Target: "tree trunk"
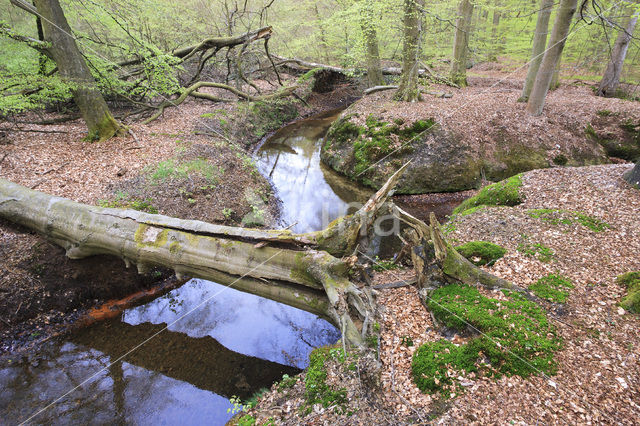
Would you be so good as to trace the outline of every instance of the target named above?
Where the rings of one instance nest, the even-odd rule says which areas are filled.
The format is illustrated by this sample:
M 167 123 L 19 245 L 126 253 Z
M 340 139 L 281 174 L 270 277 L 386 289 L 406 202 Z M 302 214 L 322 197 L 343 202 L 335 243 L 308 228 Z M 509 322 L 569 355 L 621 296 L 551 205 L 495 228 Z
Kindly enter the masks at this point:
M 325 230 L 303 234 L 294 234 L 289 231 L 262 230 L 231 227 L 144 213 L 138 211 L 96 207 L 49 195 L 0 179 L 0 217 L 34 230 L 65 249 L 68 258 L 77 259 L 98 254 L 107 254 L 122 258 L 127 265 L 136 264 L 140 274 L 149 271 L 151 266 L 163 266 L 173 269 L 178 277 L 196 277 L 229 284 L 239 290 L 255 294 L 324 316 L 340 329 L 346 342 L 355 346 L 362 346 L 366 336 L 376 331 L 371 326 L 377 314 L 374 292 L 367 285 L 359 286 L 349 280 L 350 265 L 354 265 L 360 253 L 366 258 L 367 244 L 375 239 L 376 224 L 383 220 L 396 219 L 406 224 L 410 229 L 405 235 L 413 246 L 428 247 L 432 240 L 441 273 L 452 279 L 472 284 L 477 282 L 492 288 L 521 289 L 476 267 L 458 254 L 445 239 L 433 215 L 430 227 L 387 201 L 391 191 L 408 165 L 408 163 L 393 175 L 359 211 L 336 221 Z M 424 263 L 417 256 L 414 265 L 420 276 L 424 276 Z
M 73 97 L 88 128 L 89 139 L 101 141 L 122 133 L 127 129 L 116 121 L 112 115 L 104 99 L 96 86 L 95 81 L 76 43 L 58 0 L 34 0 L 38 13 L 42 15 L 42 23 L 45 35 L 45 40 L 51 44 L 48 49 L 59 70 L 61 77 L 74 85 L 73 92 Z
M 547 39 L 549 22 L 554 3 L 554 0 L 541 0 L 537 20 L 533 42 L 530 62 L 522 93 L 519 101 L 526 102 L 530 95 L 538 71 L 543 58 Z
M 372 5 L 369 1 L 360 1 L 360 23 L 366 48 L 367 77 L 368 81 L 368 87 L 383 85 L 384 81 L 380 64 L 379 49 L 376 27 L 374 23 L 374 11 Z
M 454 39 L 453 59 L 451 64 L 450 77 L 452 82 L 460 86 L 467 86 L 467 81 L 466 76 L 467 56 L 469 36 L 474 5 L 470 0 L 462 0 L 459 5 L 458 12 L 458 16 L 456 20 L 456 29 Z
M 597 96 L 613 96 L 617 90 L 624 62 L 628 49 L 638 18 L 637 14 L 633 15 L 636 11 L 629 9 L 630 16 L 624 28 L 620 30 L 612 52 L 610 60 L 597 91 Z
M 402 73 L 399 88 L 394 97 L 397 100 L 409 102 L 414 102 L 420 100 L 421 96 L 418 87 L 418 76 L 420 44 L 422 29 L 422 9 L 424 6 L 424 0 L 404 0 L 404 23 L 403 56 Z
M 639 159 L 634 168 L 625 173 L 623 177 L 624 177 L 625 180 L 638 189 L 640 189 L 640 161 Z
M 577 0 L 561 0 L 549 42 L 549 46 L 544 55 L 535 79 L 534 84 L 527 105 L 527 111 L 532 115 L 536 116 L 541 114 L 544 106 L 545 99 L 550 87 L 554 72 L 561 57 L 569 31 L 573 16 L 577 6 Z
M 497 61 L 498 52 L 502 50 L 502 39 L 499 40 L 499 26 L 501 15 L 499 8 L 500 6 L 499 2 L 495 1 L 494 8 L 492 19 L 492 26 L 491 35 L 492 47 L 489 56 L 488 61 Z

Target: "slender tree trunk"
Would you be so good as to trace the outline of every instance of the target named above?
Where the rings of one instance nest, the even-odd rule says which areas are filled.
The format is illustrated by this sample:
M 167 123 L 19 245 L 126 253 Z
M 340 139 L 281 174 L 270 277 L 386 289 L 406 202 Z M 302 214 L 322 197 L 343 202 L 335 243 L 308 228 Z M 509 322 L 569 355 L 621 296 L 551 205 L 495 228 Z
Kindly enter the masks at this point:
M 467 57 L 469 34 L 471 26 L 471 22 L 474 6 L 469 0 L 462 0 L 459 5 L 458 12 L 458 16 L 456 20 L 456 30 L 454 40 L 453 60 L 452 61 L 450 75 L 452 82 L 460 86 L 466 86 L 467 82 L 466 75 Z
M 629 9 L 630 16 L 624 28 L 620 30 L 611 55 L 610 61 L 606 69 L 597 91 L 597 96 L 610 96 L 614 95 L 618 87 L 623 65 L 628 49 L 638 18 L 637 14 L 633 15 L 634 11 Z
M 552 91 L 559 87 L 560 82 L 559 84 L 561 69 L 562 60 L 560 57 L 555 67 L 552 77 L 549 89 L 550 90 Z
M 624 179 L 632 185 L 633 185 L 638 189 L 640 189 L 640 160 L 638 160 L 638 161 L 633 169 L 632 169 L 623 175 Z
M 529 97 L 541 63 L 543 58 L 547 39 L 549 22 L 554 3 L 554 0 L 541 0 L 532 47 L 532 52 L 529 66 L 522 93 L 519 101 L 526 102 Z
M 45 54 L 39 52 L 39 74 L 43 76 L 46 72 L 46 68 L 47 58 Z M 36 25 L 38 37 L 38 40 L 44 41 L 44 32 L 41 18 L 38 16 L 36 16 Z M 35 2 L 34 5 L 35 7 Z
M 95 81 L 76 43 L 58 0 L 34 0 L 38 12 L 42 15 L 42 23 L 46 41 L 52 44 L 49 50 L 59 70 L 61 77 L 74 85 L 73 92 L 74 101 L 78 107 L 83 118 L 87 125 L 89 133 L 89 139 L 102 141 L 125 131 L 125 127 L 116 121 L 112 115 L 104 99 L 96 86 Z
M 372 5 L 369 1 L 365 0 L 360 2 L 360 23 L 363 34 L 367 52 L 366 55 L 368 87 L 383 85 L 384 81 L 380 64 L 379 47 L 376 27 L 374 23 L 374 11 Z
M 535 116 L 541 114 L 543 109 L 546 96 L 549 90 L 553 75 L 557 65 L 560 60 L 569 31 L 573 16 L 577 6 L 577 0 L 561 0 L 549 42 L 549 46 L 545 52 L 532 89 L 527 105 L 527 110 L 530 114 Z
M 494 6 L 495 8 L 493 12 L 492 20 L 491 41 L 492 45 L 491 50 L 489 56 L 489 61 L 497 61 L 498 52 L 502 50 L 502 39 L 498 39 L 500 34 L 498 32 L 501 15 L 501 13 L 498 9 L 499 5 L 499 2 L 495 2 Z
M 420 100 L 421 96 L 418 87 L 418 58 L 420 50 L 420 44 L 422 29 L 422 9 L 424 6 L 424 0 L 405 0 L 404 5 L 404 28 L 403 51 L 403 61 L 401 81 L 398 89 L 395 95 L 395 99 L 403 101 L 412 102 Z

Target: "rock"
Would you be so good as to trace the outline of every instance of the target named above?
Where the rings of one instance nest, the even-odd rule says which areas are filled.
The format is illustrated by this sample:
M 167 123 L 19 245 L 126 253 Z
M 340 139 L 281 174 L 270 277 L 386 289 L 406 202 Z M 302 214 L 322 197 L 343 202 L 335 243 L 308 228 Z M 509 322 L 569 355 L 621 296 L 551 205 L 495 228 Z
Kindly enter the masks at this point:
M 334 122 L 328 132 L 321 150 L 321 160 L 335 170 L 360 183 L 378 189 L 396 169 L 408 161 L 413 161 L 396 187 L 396 194 L 416 194 L 434 192 L 455 192 L 479 187 L 483 178 L 498 181 L 524 171 L 551 166 L 558 153 L 552 144 L 547 148 L 543 143 L 533 144 L 514 135 L 506 128 L 496 126 L 491 135 L 480 135 L 472 140 L 468 140 L 428 118 L 409 123 L 399 120 L 384 122 L 372 115 L 367 116 L 364 127 L 356 123 L 358 115 L 347 109 L 339 119 Z M 606 162 L 606 158 L 598 145 L 585 139 L 585 148 L 579 152 L 565 153 L 567 165 L 586 165 Z

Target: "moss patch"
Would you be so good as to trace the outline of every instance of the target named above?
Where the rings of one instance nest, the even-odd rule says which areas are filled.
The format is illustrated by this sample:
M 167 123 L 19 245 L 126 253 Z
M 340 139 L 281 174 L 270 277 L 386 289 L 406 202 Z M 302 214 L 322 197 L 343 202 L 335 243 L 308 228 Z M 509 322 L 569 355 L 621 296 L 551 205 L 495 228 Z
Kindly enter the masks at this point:
M 569 294 L 569 289 L 573 288 L 574 286 L 568 278 L 558 274 L 550 274 L 540 279 L 535 283 L 528 287 L 536 296 L 554 302 L 565 303 Z
M 626 287 L 627 289 L 627 295 L 621 300 L 620 305 L 621 306 L 628 311 L 640 314 L 640 270 L 635 272 L 629 272 L 618 277 L 617 278 L 617 283 Z
M 555 252 L 550 248 L 541 243 L 534 243 L 529 240 L 528 236 L 523 235 L 524 241 L 518 245 L 517 250 L 523 254 L 528 257 L 532 257 L 536 258 L 542 262 L 547 263 L 551 262 L 555 256 Z
M 426 392 L 432 392 L 439 389 L 447 393 L 446 384 L 461 371 L 482 371 L 489 375 L 517 375 L 525 377 L 541 372 L 554 375 L 556 368 L 553 356 L 561 344 L 554 327 L 548 320 L 544 311 L 538 306 L 517 293 L 502 290 L 509 300 L 492 299 L 484 296 L 474 287 L 455 284 L 436 289 L 426 303 L 435 318 L 446 326 L 461 331 L 471 329 L 483 333 L 458 348 L 447 342 L 430 343 L 422 346 L 414 355 L 412 370 L 414 380 L 420 389 Z M 482 353 L 491 363 L 487 366 L 479 362 Z M 447 370 L 454 370 L 454 375 L 450 374 Z M 430 379 L 430 375 L 438 380 Z
M 537 218 L 549 223 L 556 225 L 571 225 L 577 222 L 595 232 L 602 232 L 612 227 L 605 222 L 599 219 L 579 211 L 572 211 L 557 209 L 531 209 L 526 212 L 530 217 Z
M 509 178 L 483 188 L 474 196 L 469 198 L 460 204 L 453 212 L 453 214 L 459 214 L 469 209 L 480 206 L 514 206 L 520 204 L 522 200 L 519 190 L 522 185 L 522 175 L 520 174 Z
M 347 116 L 340 119 L 331 127 L 326 138 L 325 149 L 330 149 L 332 144 L 337 144 L 341 146 L 347 143 L 353 143 L 355 164 L 354 171 L 355 176 L 362 174 L 374 163 L 390 153 L 405 153 L 412 150 L 410 142 L 420 134 L 435 125 L 435 120 L 429 119 L 416 121 L 410 125 L 402 127 L 403 123 L 399 121 L 391 123 L 382 121 L 370 114 L 366 119 L 365 126 L 359 126 L 349 121 L 353 116 Z
M 475 265 L 479 266 L 484 265 L 492 265 L 506 254 L 507 250 L 500 246 L 491 242 L 485 241 L 472 241 L 456 247 L 455 248 L 459 253 L 470 261 Z
M 304 381 L 306 392 L 305 390 L 306 405 L 309 407 L 317 403 L 321 404 L 325 408 L 336 405 L 344 407 L 347 402 L 346 397 L 347 393 L 345 388 L 341 388 L 337 389 L 327 384 L 327 372 L 325 363 L 332 358 L 340 362 L 344 363 L 347 357 L 342 349 L 333 347 L 321 347 L 312 351 L 309 357 L 309 364 Z
M 98 200 L 97 204 L 101 207 L 108 208 L 114 208 L 131 209 L 154 214 L 158 214 L 158 209 L 153 205 L 153 201 L 149 198 L 143 200 L 130 195 L 121 191 L 117 191 L 113 200 L 108 200 L 104 199 Z

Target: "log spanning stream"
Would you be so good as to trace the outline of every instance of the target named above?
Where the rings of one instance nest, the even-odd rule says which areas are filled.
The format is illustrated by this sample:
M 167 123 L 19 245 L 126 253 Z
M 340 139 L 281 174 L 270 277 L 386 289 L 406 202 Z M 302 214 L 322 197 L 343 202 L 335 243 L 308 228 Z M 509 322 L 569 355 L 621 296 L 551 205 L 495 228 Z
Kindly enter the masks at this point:
M 119 318 L 100 322 L 59 339 L 53 339 L 43 344 L 38 353 L 0 361 L 0 417 L 3 423 L 19 423 L 38 413 L 31 422 L 50 424 L 86 423 L 183 424 L 224 424 L 232 415 L 232 395 L 245 400 L 261 388 L 269 387 L 284 374 L 295 374 L 307 365 L 309 352 L 315 347 L 336 342 L 341 335 L 336 328 L 316 315 L 267 299 L 228 288 L 229 282 L 216 283 L 193 278 L 182 286 L 144 305 L 125 310 Z M 255 154 L 258 169 L 271 180 L 280 199 L 283 225 L 297 232 L 322 230 L 334 219 L 356 209 L 370 197 L 372 191 L 361 188 L 320 164 L 319 153 L 324 134 L 338 113 L 334 112 L 291 124 L 275 133 Z

